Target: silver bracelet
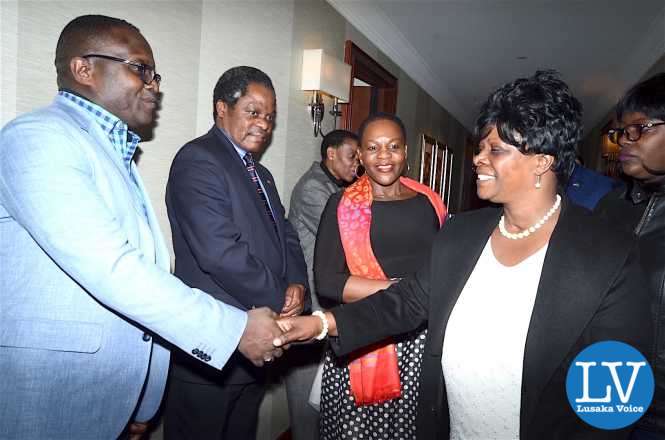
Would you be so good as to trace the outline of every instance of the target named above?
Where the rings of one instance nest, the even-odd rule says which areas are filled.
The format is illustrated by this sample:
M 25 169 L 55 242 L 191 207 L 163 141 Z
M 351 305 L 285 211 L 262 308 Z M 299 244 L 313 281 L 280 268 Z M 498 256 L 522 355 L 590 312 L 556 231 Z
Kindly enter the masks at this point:
M 323 311 L 318 310 L 313 312 L 312 311 L 312 316 L 317 316 L 322 322 L 323 327 L 321 333 L 316 336 L 315 339 L 318 340 L 323 340 L 328 334 L 329 327 L 328 322 Z

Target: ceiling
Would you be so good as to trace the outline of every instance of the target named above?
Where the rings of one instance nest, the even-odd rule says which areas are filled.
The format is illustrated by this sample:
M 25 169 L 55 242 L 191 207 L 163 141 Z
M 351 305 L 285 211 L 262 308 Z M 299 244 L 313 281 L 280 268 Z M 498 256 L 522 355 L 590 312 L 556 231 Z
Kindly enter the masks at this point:
M 465 126 L 470 129 L 480 105 L 496 87 L 517 77 L 529 75 L 539 69 L 557 69 L 570 86 L 585 108 L 584 124 L 587 131 L 602 121 L 621 95 L 646 72 L 665 52 L 665 1 L 661 0 L 460 0 L 455 1 L 393 0 L 326 0 L 344 17 Z

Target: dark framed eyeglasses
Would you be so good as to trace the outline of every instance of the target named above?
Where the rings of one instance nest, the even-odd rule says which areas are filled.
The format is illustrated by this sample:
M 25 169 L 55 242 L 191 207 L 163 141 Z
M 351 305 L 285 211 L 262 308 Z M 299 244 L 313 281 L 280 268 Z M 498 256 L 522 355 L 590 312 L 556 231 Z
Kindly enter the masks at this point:
M 665 125 L 665 122 L 650 122 L 642 124 L 629 124 L 622 128 L 613 128 L 607 131 L 607 136 L 613 143 L 618 144 L 619 140 L 625 135 L 628 140 L 632 142 L 638 141 L 641 137 L 644 130 L 648 131 L 656 126 Z
M 132 71 L 138 74 L 145 85 L 150 85 L 154 80 L 158 85 L 161 81 L 163 77 L 159 74 L 157 74 L 152 66 L 145 64 L 134 62 L 113 56 L 101 54 L 89 54 L 81 56 L 81 58 L 99 58 L 121 63 L 128 65 Z

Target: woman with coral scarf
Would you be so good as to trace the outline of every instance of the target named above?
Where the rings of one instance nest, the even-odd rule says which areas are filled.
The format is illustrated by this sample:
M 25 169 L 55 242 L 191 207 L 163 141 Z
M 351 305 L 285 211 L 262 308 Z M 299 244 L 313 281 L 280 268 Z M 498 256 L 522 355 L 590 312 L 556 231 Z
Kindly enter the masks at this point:
M 416 272 L 426 259 L 430 243 L 443 222 L 446 210 L 439 196 L 427 187 L 401 175 L 406 167 L 407 148 L 403 123 L 395 115 L 379 114 L 371 116 L 361 125 L 359 159 L 367 173 L 343 192 L 332 196 L 322 216 L 317 237 L 314 268 L 318 294 L 322 302 L 338 304 L 355 302 L 389 286 L 398 279 Z M 370 439 L 396 438 L 405 439 L 415 438 L 415 420 L 421 359 L 426 331 L 421 330 L 381 342 L 369 348 L 338 359 L 329 351 L 326 356 L 321 393 L 321 439 L 363 438 Z

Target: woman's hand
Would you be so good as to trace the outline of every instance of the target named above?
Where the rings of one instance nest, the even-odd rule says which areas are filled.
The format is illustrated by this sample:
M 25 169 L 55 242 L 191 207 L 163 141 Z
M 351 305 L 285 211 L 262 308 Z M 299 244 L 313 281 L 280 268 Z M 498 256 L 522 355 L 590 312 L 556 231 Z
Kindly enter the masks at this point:
M 277 348 L 295 342 L 308 342 L 320 335 L 323 329 L 323 323 L 319 316 L 304 316 L 281 318 L 275 321 L 284 334 L 274 339 L 273 343 Z M 330 313 L 326 311 L 325 316 L 328 323 L 328 334 L 337 335 L 335 317 Z
M 278 344 L 274 343 L 275 346 L 280 346 L 294 342 L 306 342 L 313 339 L 321 333 L 323 326 L 321 319 L 316 316 L 301 316 L 297 317 L 283 317 L 277 320 L 276 322 L 284 334 L 274 339 L 276 342 L 279 338 L 282 341 Z

